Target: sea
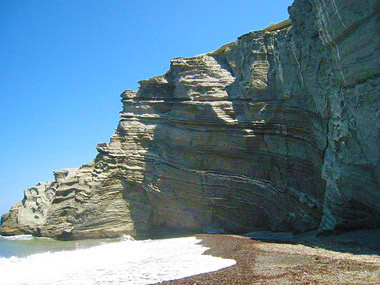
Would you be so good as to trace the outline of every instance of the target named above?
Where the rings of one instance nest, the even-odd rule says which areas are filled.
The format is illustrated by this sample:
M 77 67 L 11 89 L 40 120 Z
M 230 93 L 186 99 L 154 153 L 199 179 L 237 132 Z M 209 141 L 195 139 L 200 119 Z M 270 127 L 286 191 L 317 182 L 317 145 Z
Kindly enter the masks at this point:
M 125 284 L 152 284 L 163 281 L 177 279 L 197 274 L 214 271 L 234 265 L 235 260 L 225 259 L 202 254 L 208 249 L 199 244 L 200 240 L 195 237 L 185 237 L 165 239 L 143 240 L 135 240 L 129 236 L 124 236 L 118 239 L 89 240 L 73 241 L 59 241 L 48 238 L 39 238 L 28 235 L 19 235 L 10 237 L 0 236 L 0 284 L 9 285 L 45 285 L 58 284 L 62 285 Z

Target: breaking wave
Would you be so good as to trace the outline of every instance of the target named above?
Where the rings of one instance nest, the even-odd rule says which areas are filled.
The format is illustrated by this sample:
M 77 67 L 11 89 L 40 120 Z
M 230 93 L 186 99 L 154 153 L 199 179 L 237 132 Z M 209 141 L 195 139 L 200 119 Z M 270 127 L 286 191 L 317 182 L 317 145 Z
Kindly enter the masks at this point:
M 33 240 L 34 237 L 31 235 L 15 235 L 13 236 L 0 236 L 0 238 L 3 238 L 9 240 L 23 240 L 21 241 L 28 240 Z
M 68 251 L 48 252 L 33 254 L 26 257 L 21 257 L 0 258 L 1 281 L 5 284 L 28 284 L 32 285 L 63 284 L 77 285 L 92 284 L 148 284 L 185 277 L 206 272 L 214 271 L 235 264 L 234 260 L 223 259 L 202 254 L 208 249 L 198 244 L 199 240 L 194 237 L 137 241 L 128 236 L 124 236 L 117 242 L 101 244 L 93 247 Z

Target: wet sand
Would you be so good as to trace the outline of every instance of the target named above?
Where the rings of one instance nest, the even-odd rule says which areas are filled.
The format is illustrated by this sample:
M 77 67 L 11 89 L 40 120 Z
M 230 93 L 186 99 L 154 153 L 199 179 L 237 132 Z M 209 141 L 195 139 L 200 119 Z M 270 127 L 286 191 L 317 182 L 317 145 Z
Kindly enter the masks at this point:
M 177 280 L 163 282 L 159 284 L 380 284 L 380 252 L 352 245 L 340 244 L 330 240 L 325 243 L 320 241 L 308 244 L 299 242 L 291 243 L 265 242 L 254 240 L 248 237 L 229 235 L 205 235 L 195 235 L 200 239 L 200 243 L 209 249 L 205 254 L 236 260 L 236 265 L 216 271 L 197 275 Z

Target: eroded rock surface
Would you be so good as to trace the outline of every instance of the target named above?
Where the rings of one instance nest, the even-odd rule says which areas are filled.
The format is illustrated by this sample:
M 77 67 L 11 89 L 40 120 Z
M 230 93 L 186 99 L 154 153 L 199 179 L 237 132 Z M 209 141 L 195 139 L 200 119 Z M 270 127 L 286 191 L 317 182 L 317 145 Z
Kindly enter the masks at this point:
M 289 10 L 291 21 L 285 21 L 261 31 L 251 32 L 211 53 L 189 58 L 172 59 L 170 70 L 164 75 L 141 81 L 139 91 L 126 91 L 121 94 L 123 107 L 118 127 L 109 144 L 97 144 L 98 154 L 94 161 L 79 168 L 55 172 L 55 180 L 25 191 L 25 198 L 2 217 L 1 234 L 28 233 L 63 238 L 110 237 L 128 234 L 145 237 L 162 230 L 197 232 L 219 232 L 242 233 L 257 230 L 287 231 L 300 232 L 318 228 L 322 232 L 355 228 L 380 227 L 380 110 L 379 93 L 380 47 L 379 1 L 354 1 L 296 0 Z

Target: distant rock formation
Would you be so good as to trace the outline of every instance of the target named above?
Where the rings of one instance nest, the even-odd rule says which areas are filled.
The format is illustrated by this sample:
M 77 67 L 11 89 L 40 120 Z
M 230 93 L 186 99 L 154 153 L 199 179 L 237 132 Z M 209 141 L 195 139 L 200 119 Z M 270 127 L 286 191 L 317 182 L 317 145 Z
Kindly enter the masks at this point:
M 190 58 L 173 58 L 169 71 L 164 75 L 141 81 L 139 91 L 126 91 L 121 94 L 123 109 L 118 127 L 109 144 L 98 144 L 97 149 L 99 153 L 94 160 L 78 169 L 68 169 L 55 172 L 55 180 L 26 190 L 24 199 L 16 204 L 2 217 L 1 234 L 28 233 L 65 239 L 112 237 L 124 234 L 146 237 L 163 230 L 172 231 L 245 233 L 256 230 L 289 231 L 298 232 L 317 229 L 322 233 L 346 229 L 380 227 L 380 47 L 380 3 L 376 0 L 360 1 L 326 0 L 296 0 L 289 10 L 291 22 L 286 21 L 263 30 L 251 32 L 213 52 Z

